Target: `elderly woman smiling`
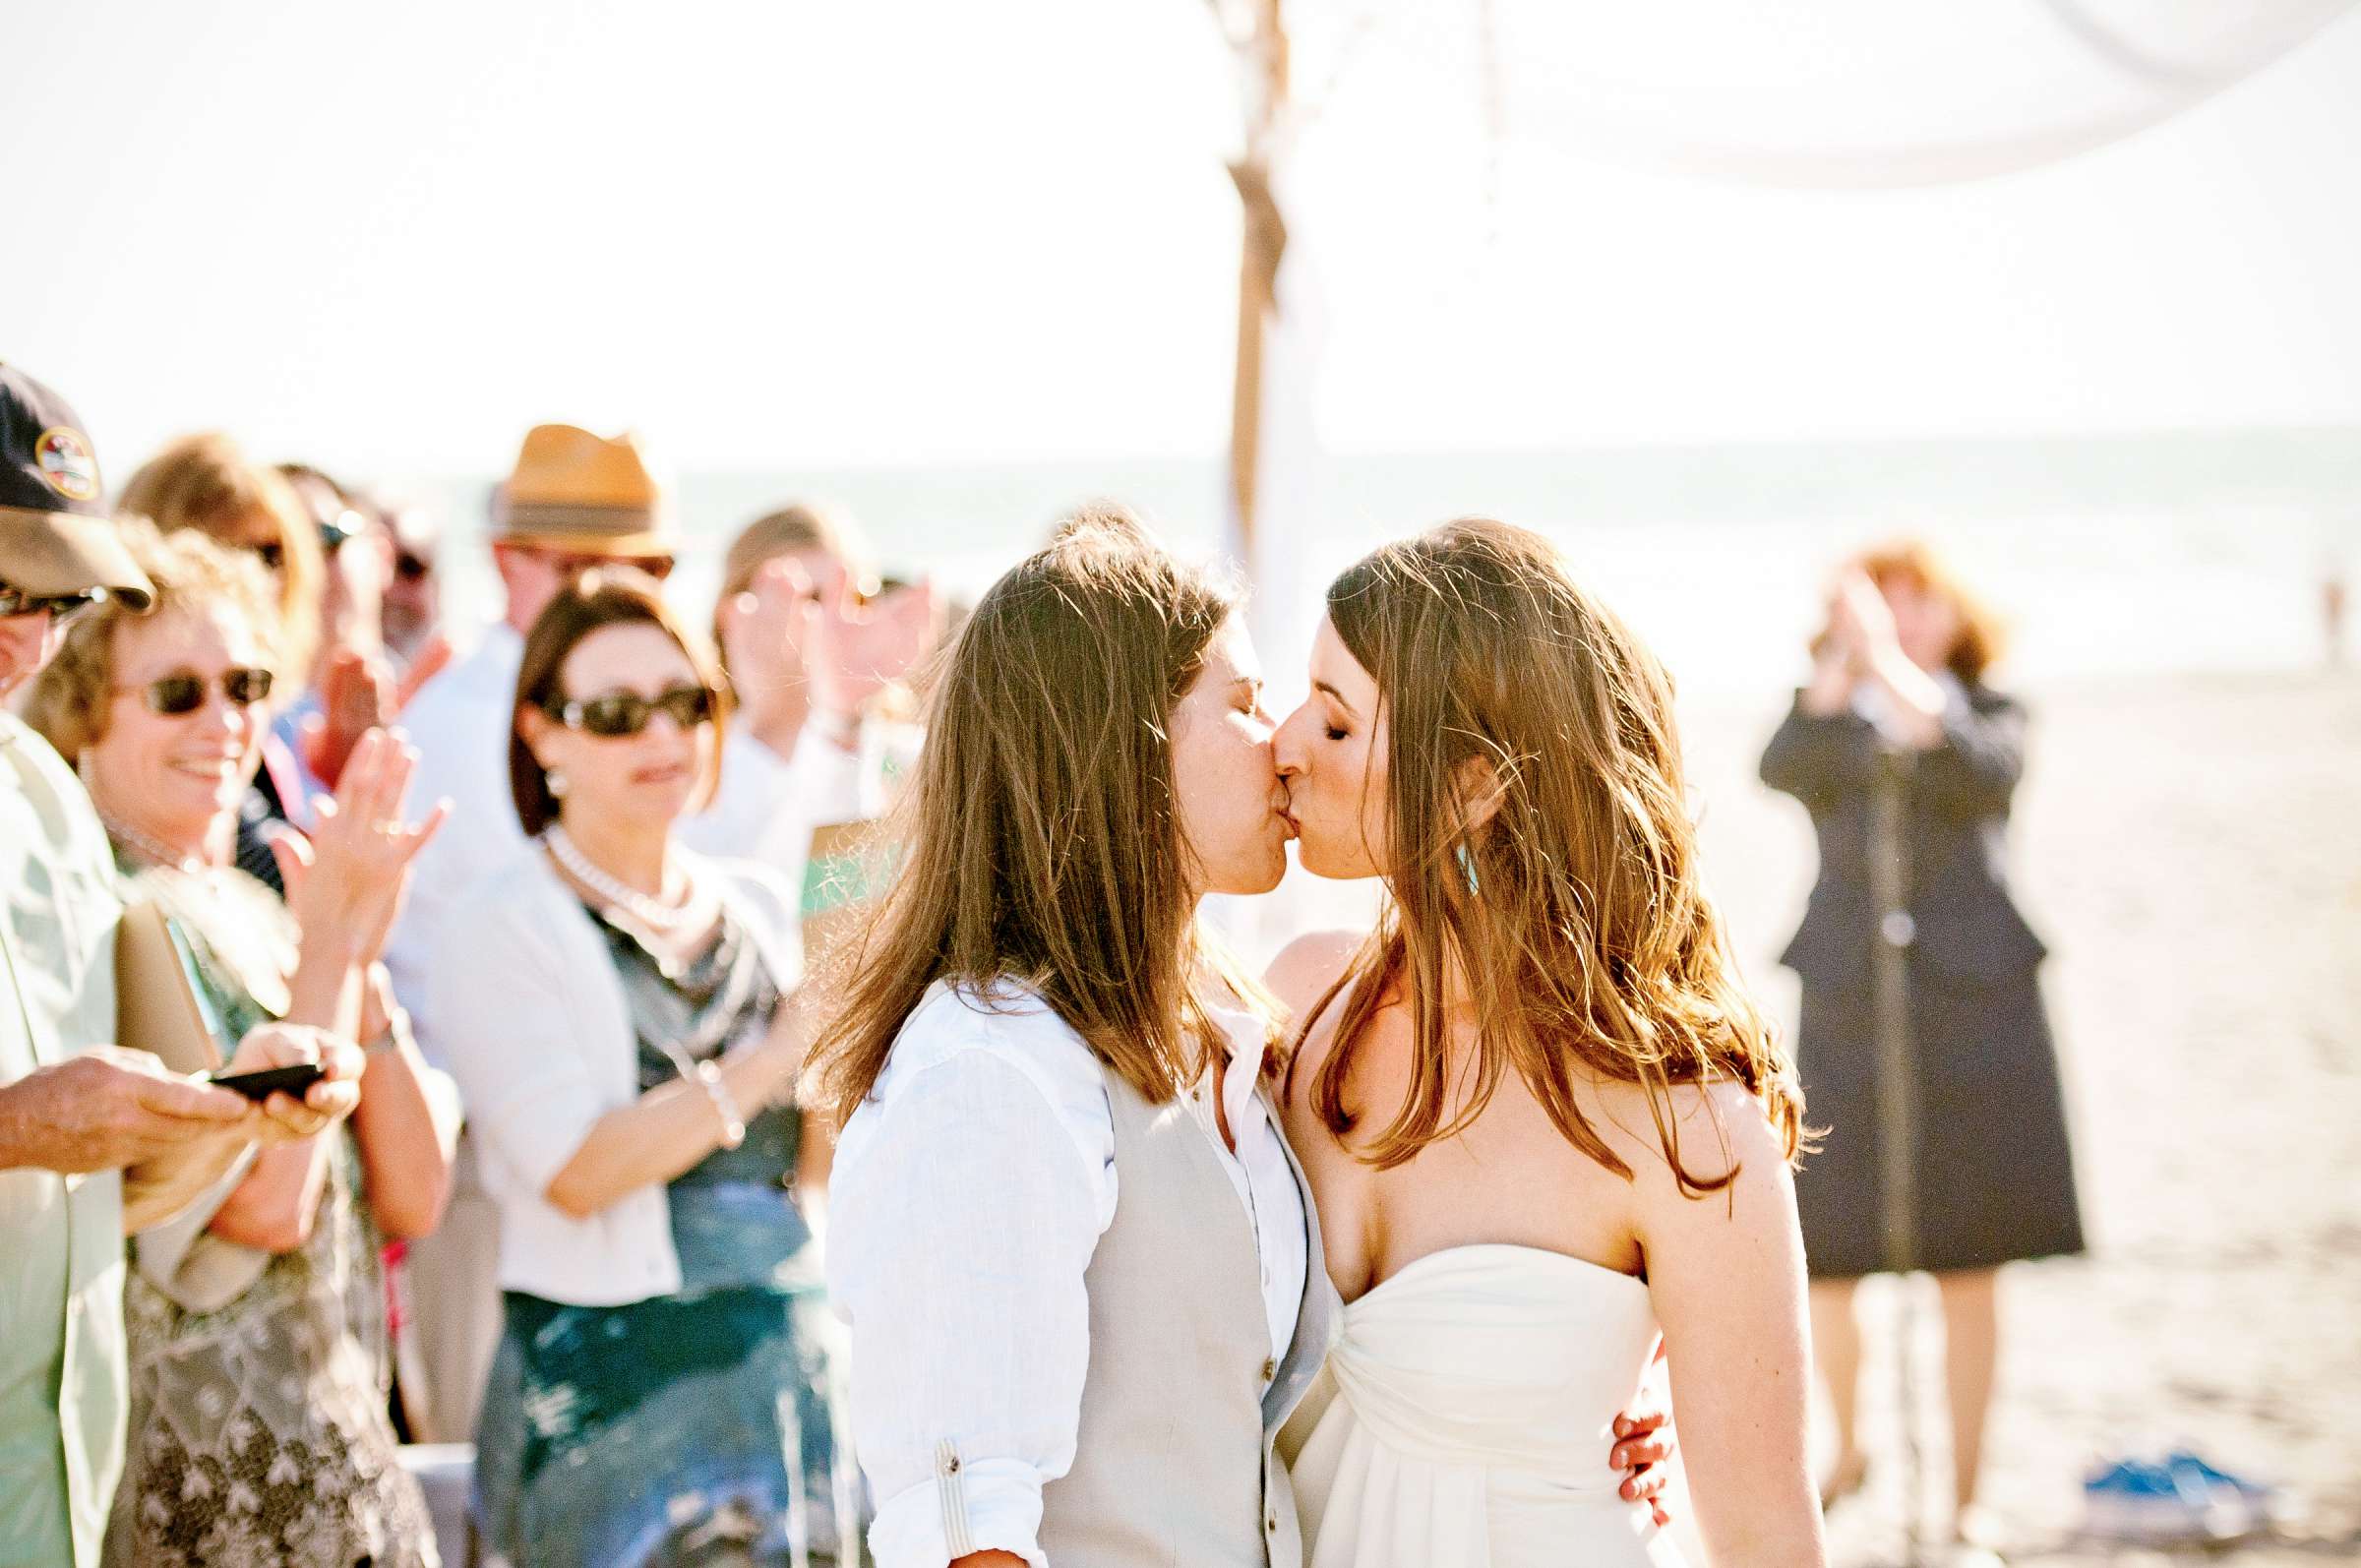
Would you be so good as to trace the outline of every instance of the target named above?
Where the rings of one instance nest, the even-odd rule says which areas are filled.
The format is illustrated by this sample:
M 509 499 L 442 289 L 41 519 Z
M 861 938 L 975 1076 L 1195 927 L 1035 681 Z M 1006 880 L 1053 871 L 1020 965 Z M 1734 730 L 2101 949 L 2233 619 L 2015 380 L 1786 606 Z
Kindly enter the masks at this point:
M 278 670 L 271 590 L 263 568 L 200 536 L 132 528 L 125 539 L 156 589 L 153 614 L 137 619 L 108 604 L 80 620 L 32 692 L 28 717 L 78 768 L 115 846 L 128 896 L 161 904 L 188 935 L 198 980 L 223 1047 L 270 1017 L 325 1027 L 368 1043 L 361 1103 L 348 1126 L 263 1153 L 238 1182 L 188 1218 L 141 1238 L 126 1299 L 132 1365 L 132 1443 L 105 1548 L 108 1563 L 151 1565 L 243 1561 L 432 1563 L 434 1548 L 421 1495 L 397 1464 L 388 1415 L 382 1239 L 430 1231 L 439 1216 L 456 1119 L 455 1100 L 411 1048 L 375 963 L 418 847 L 437 823 L 409 826 L 397 817 L 411 756 L 380 732 L 364 741 L 311 842 L 286 853 L 287 904 L 230 864 L 236 807 L 256 769 Z

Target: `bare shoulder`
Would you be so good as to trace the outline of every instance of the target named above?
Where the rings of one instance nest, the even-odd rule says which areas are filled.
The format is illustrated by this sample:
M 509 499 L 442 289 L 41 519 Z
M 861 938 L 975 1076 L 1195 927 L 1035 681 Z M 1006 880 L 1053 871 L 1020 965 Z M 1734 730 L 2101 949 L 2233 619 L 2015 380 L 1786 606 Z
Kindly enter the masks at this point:
M 1675 1176 L 1673 1158 L 1692 1184 L 1721 1185 L 1736 1193 L 1788 1185 L 1786 1153 L 1759 1098 L 1743 1085 L 1732 1081 L 1675 1085 L 1655 1101 L 1642 1085 L 1617 1081 L 1598 1085 L 1595 1090 L 1604 1115 L 1599 1130 L 1606 1143 L 1633 1170 L 1635 1197 L 1646 1207 L 1681 1214 L 1688 1207 L 1704 1207 L 1721 1215 L 1725 1205 L 1709 1201 L 1700 1205 Z
M 1291 1018 L 1298 1020 L 1342 977 L 1368 937 L 1365 932 L 1338 929 L 1309 933 L 1293 939 L 1273 959 L 1264 976 L 1264 983 L 1286 1007 Z

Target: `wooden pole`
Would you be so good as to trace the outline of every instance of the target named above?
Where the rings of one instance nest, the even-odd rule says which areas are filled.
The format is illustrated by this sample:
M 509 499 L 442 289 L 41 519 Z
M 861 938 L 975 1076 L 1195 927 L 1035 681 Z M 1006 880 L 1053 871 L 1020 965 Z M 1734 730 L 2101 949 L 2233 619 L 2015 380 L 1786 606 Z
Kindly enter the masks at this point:
M 1908 959 L 1916 929 L 1908 911 L 1912 874 L 1908 827 L 1912 754 L 1895 747 L 1881 747 L 1871 797 L 1869 878 L 1876 915 L 1871 973 L 1876 1042 L 1876 1097 L 1880 1204 L 1877 1218 L 1885 1266 L 1896 1276 L 1897 1301 L 1893 1350 L 1897 1365 L 1898 1447 L 1905 1494 L 1902 1563 L 1915 1568 L 1927 1561 L 1924 1521 L 1925 1464 L 1918 1442 L 1915 1352 L 1919 1320 L 1913 1299 L 1920 1257 L 1917 1187 L 1919 1139 L 1915 1047 L 1910 1021 Z
M 1254 556 L 1264 370 L 1264 339 L 1269 318 L 1277 308 L 1275 281 L 1286 245 L 1286 226 L 1272 190 L 1272 163 L 1289 94 L 1288 47 L 1280 0 L 1248 0 L 1252 11 L 1241 35 L 1234 39 L 1243 66 L 1246 116 L 1244 152 L 1229 168 L 1243 210 L 1229 482 L 1239 545 L 1250 569 Z

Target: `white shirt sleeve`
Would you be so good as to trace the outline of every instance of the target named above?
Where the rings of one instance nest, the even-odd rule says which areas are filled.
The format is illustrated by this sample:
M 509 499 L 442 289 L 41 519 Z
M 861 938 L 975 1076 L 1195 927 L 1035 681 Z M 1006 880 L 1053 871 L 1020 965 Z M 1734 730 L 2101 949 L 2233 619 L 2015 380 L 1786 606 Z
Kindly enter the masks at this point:
M 519 928 L 508 910 L 483 900 L 467 900 L 450 912 L 432 946 L 425 1000 L 446 1025 L 441 1043 L 449 1057 L 448 1070 L 459 1088 L 472 1133 L 535 1198 L 541 1198 L 614 1103 L 594 1074 L 584 1053 L 578 1013 L 568 1006 L 569 998 L 611 977 L 569 974 L 548 935 Z
M 938 1568 L 960 1554 L 998 1548 L 1047 1568 L 1038 1540 L 1043 1485 L 1071 1469 L 1090 1348 L 1085 1271 L 1115 1209 L 1113 1127 L 1098 1063 L 1055 1016 L 980 1016 L 942 997 L 936 1018 L 913 1016 L 887 1074 L 845 1130 L 831 1183 L 830 1298 L 850 1327 L 854 1443 L 879 1507 L 869 1539 L 878 1568 Z M 967 1037 L 952 1049 L 914 1036 L 933 1028 Z

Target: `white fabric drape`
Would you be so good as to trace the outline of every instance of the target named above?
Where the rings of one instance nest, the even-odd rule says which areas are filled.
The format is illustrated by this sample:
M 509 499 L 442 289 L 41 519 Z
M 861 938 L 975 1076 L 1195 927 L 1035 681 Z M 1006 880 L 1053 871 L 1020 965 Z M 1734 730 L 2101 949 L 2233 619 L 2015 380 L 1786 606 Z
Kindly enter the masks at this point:
M 1619 161 L 1729 182 L 1823 188 L 1914 186 L 1971 179 L 2042 165 L 2124 138 L 2194 105 L 2265 67 L 2351 9 L 2352 0 L 1823 0 L 1808 6 L 1773 6 L 1733 0 L 1297 0 L 1287 10 L 1300 89 L 1311 113 L 1344 124 L 1378 117 L 1397 135 L 1410 123 L 1448 142 L 1526 138 Z

